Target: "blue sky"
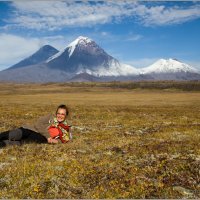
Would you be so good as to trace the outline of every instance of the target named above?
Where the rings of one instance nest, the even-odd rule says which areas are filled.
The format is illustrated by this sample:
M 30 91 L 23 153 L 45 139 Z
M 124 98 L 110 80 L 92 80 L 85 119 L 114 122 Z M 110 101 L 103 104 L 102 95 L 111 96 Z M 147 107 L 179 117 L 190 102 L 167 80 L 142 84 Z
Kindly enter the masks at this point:
M 43 45 L 49 44 L 60 50 L 64 49 L 68 44 L 81 35 L 86 36 L 96 41 L 106 52 L 124 63 L 129 64 L 137 68 L 146 67 L 161 58 L 167 59 L 174 58 L 200 69 L 200 1 L 135 1 L 131 0 L 105 1 L 49 1 L 45 0 L 35 1 L 37 0 L 21 1 L 0 1 L 0 71 L 7 68 L 35 52 Z

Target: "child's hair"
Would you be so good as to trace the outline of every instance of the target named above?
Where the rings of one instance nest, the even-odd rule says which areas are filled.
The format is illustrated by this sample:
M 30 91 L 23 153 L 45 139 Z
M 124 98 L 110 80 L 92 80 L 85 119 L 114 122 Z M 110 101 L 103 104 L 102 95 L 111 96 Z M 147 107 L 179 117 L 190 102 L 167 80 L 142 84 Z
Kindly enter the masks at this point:
M 66 116 L 68 116 L 69 112 L 69 110 L 67 106 L 63 104 L 62 104 L 58 106 L 56 111 L 56 115 L 59 109 L 65 109 L 66 111 Z

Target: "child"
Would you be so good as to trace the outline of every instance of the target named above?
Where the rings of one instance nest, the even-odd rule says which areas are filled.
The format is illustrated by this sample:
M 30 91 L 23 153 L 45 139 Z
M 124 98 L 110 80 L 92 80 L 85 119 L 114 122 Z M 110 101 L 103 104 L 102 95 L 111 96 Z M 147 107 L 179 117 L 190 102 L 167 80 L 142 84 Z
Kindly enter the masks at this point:
M 66 119 L 69 113 L 69 111 L 66 105 L 59 105 L 56 111 L 56 116 L 52 118 L 52 115 L 49 115 L 39 118 L 37 122 L 33 125 L 27 125 L 13 130 L 7 131 L 0 133 L 0 147 L 3 147 L 7 145 L 11 145 L 15 144 L 19 145 L 23 143 L 28 143 L 32 142 L 41 143 L 58 143 L 60 142 L 65 143 L 72 139 L 71 130 L 71 126 L 69 125 L 68 124 Z
M 66 118 L 68 115 L 68 108 L 64 105 L 59 105 L 56 112 L 56 116 L 53 120 L 51 126 L 49 126 L 48 130 L 51 137 L 49 139 L 48 137 L 48 142 L 51 143 L 58 143 L 59 139 L 62 143 L 65 143 L 69 141 L 70 140 L 70 136 L 69 131 L 71 134 L 70 129 L 70 127 L 67 122 L 66 119 Z

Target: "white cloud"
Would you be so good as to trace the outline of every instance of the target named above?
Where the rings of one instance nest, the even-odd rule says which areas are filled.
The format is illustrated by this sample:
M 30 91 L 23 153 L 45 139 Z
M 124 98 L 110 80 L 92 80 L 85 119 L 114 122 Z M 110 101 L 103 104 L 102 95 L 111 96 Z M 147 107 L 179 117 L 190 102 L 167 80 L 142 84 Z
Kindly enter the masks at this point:
M 112 42 L 124 42 L 137 41 L 143 38 L 143 36 L 139 34 L 135 33 L 128 33 L 120 35 L 114 34 L 110 32 L 107 32 L 104 31 L 100 32 L 100 34 L 97 32 L 92 35 L 94 38 L 98 38 L 96 39 L 100 41 L 103 40 L 107 42 L 107 43 Z
M 60 29 L 67 26 L 89 26 L 95 24 L 103 24 L 111 21 L 113 16 L 117 16 L 122 13 L 117 11 L 121 8 L 115 7 L 110 11 L 111 6 L 110 3 L 91 5 L 90 3 L 86 2 L 79 3 L 71 1 L 72 2 L 58 1 L 30 1 L 28 2 L 20 1 L 13 2 L 13 6 L 17 11 L 15 17 L 11 19 L 12 25 L 39 30 L 44 29 L 53 30 Z
M 189 20 L 199 18 L 200 16 L 200 5 L 196 3 L 195 5 L 185 8 L 181 7 L 181 2 L 175 6 L 167 7 L 163 1 L 163 5 L 152 4 L 151 6 L 149 2 L 141 2 L 121 0 L 122 1 L 101 1 L 101 3 L 96 1 L 92 3 L 85 1 L 80 2 L 72 1 L 13 1 L 12 4 L 15 10 L 9 20 L 7 20 L 8 24 L 5 28 L 11 27 L 9 28 L 21 27 L 30 29 L 43 30 L 50 30 L 50 31 L 62 29 L 62 28 L 71 26 L 76 27 L 85 27 L 94 25 L 99 24 L 104 24 L 110 22 L 116 22 L 120 21 L 125 17 L 132 17 L 145 26 L 175 24 L 185 22 Z
M 200 17 L 200 6 L 198 5 L 194 6 L 192 6 L 187 8 L 177 7 L 173 7 L 157 6 L 148 8 L 144 6 L 138 7 L 138 16 L 140 17 L 140 21 L 146 26 L 158 25 L 162 25 L 177 24 L 189 21 L 189 20 L 196 19 Z
M 130 35 L 124 40 L 129 41 L 136 41 L 140 40 L 143 36 L 138 34 L 136 35 Z
M 0 70 L 2 70 L 8 67 L 9 67 L 19 61 L 23 58 L 30 55 L 31 54 L 38 49 L 41 44 L 40 40 L 39 40 L 35 38 L 24 38 L 17 36 L 9 34 L 0 34 Z
M 106 36 L 110 34 L 109 33 L 104 31 L 102 31 L 101 34 L 102 36 Z

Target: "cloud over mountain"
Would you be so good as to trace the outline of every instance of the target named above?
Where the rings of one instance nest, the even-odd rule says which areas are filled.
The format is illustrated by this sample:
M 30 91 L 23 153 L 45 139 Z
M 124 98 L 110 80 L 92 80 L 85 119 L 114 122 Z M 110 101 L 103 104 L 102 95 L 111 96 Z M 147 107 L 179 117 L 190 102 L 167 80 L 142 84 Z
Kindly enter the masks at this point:
M 37 50 L 38 50 L 40 42 L 40 40 L 36 38 L 26 38 L 11 34 L 0 34 L 0 67 L 4 68 L 4 67 L 8 66 L 12 63 L 18 62 L 19 61 L 23 58 L 28 56 Z

